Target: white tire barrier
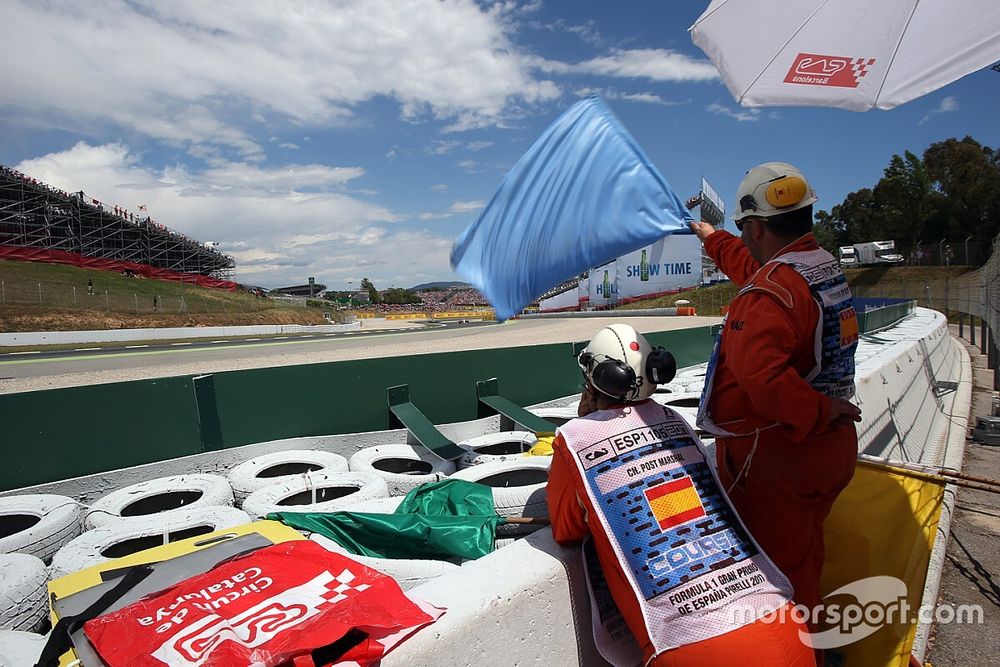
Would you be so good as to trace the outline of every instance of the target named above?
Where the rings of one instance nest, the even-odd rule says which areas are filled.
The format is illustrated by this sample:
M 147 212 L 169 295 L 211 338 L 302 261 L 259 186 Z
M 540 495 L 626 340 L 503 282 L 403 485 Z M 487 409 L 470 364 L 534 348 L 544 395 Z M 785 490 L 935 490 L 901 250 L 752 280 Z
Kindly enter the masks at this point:
M 563 425 L 567 422 L 578 417 L 578 407 L 559 407 L 557 408 L 545 408 L 530 410 L 533 414 L 553 424 L 553 430 Z
M 654 391 L 654 396 L 662 394 L 668 395 L 685 393 L 684 385 L 676 382 L 672 382 L 670 383 L 658 385 Z
M 79 504 L 73 499 L 66 496 L 46 494 L 32 494 L 0 498 L 0 553 L 22 553 L 35 556 L 47 562 L 64 545 L 81 533 L 81 514 Z
M 321 535 L 313 534 L 309 539 L 316 542 L 328 550 L 343 554 L 355 561 L 392 577 L 399 585 L 401 589 L 405 591 L 439 576 L 458 570 L 460 566 L 449 561 L 432 559 L 387 559 L 362 556 L 350 553 L 339 544 Z
M 349 460 L 349 467 L 352 472 L 372 473 L 381 477 L 386 481 L 390 496 L 405 496 L 408 492 L 424 483 L 440 481 L 455 471 L 455 464 L 439 458 L 421 446 L 414 446 L 406 444 L 389 444 L 365 448 L 352 455 Z
M 127 519 L 152 516 L 180 509 L 191 509 L 213 506 L 233 506 L 233 495 L 230 485 L 223 476 L 207 474 L 193 474 L 159 478 L 135 484 L 113 492 L 101 498 L 92 505 L 86 516 L 87 528 L 96 528 Z
M 0 667 L 24 667 L 36 664 L 47 641 L 47 637 L 29 632 L 15 631 L 0 631 Z
M 41 627 L 48 613 L 47 596 L 47 584 L 48 578 L 45 564 L 40 558 L 24 554 L 2 554 L 0 558 L 0 630 L 33 632 Z
M 492 488 L 495 510 L 501 516 L 549 517 L 546 499 L 546 487 L 551 457 L 529 457 L 514 461 L 502 461 L 481 464 L 456 472 L 451 479 L 461 479 L 486 485 Z M 540 526 L 520 524 L 505 524 L 497 527 L 497 536 L 523 535 L 538 530 Z
M 530 449 L 537 441 L 535 434 L 527 431 L 507 431 L 466 439 L 456 444 L 467 452 L 456 460 L 458 470 L 490 462 L 515 461 L 524 458 L 523 454 Z
M 346 506 L 341 511 L 357 512 L 362 513 L 375 513 L 390 514 L 394 513 L 404 499 L 404 496 L 391 496 L 389 497 L 361 500 Z
M 55 579 L 85 568 L 165 544 L 249 523 L 251 518 L 243 511 L 227 506 L 220 506 L 176 510 L 114 522 L 86 532 L 72 541 L 57 552 L 49 569 L 49 578 Z
M 348 470 L 348 460 L 339 454 L 316 450 L 292 450 L 267 454 L 250 459 L 235 467 L 227 477 L 233 491 L 235 502 L 239 505 L 252 493 L 272 484 L 288 481 L 298 475 L 314 472 L 344 472 Z
M 678 408 L 698 408 L 701 400 L 701 392 L 686 392 L 679 394 L 654 394 L 651 398 L 656 402 L 667 407 Z
M 300 476 L 290 481 L 271 485 L 253 493 L 243 502 L 243 510 L 255 518 L 263 517 L 272 512 L 328 512 L 339 511 L 356 502 L 388 496 L 388 487 L 384 479 L 373 473 L 342 472 L 338 473 L 312 473 Z

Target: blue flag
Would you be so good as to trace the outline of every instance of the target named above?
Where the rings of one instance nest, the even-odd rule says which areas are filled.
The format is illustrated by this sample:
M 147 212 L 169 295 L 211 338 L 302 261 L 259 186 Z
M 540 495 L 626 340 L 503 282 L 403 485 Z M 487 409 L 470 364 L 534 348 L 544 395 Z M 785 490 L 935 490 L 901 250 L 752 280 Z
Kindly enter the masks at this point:
M 513 316 L 547 290 L 583 272 L 679 231 L 691 233 L 686 223 L 692 219 L 683 203 L 618 119 L 599 97 L 584 98 L 557 119 L 507 174 L 491 201 L 454 244 L 450 260 L 455 271 L 485 294 L 501 321 Z

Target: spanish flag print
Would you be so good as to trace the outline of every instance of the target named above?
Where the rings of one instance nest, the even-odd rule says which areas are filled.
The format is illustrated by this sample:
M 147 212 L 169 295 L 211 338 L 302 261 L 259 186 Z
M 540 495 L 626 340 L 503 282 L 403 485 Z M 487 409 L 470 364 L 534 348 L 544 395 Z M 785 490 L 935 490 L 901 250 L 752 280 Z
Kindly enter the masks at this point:
M 840 320 L 840 347 L 844 349 L 855 343 L 859 340 L 859 325 L 855 309 L 851 307 L 841 311 L 839 316 Z
M 644 490 L 644 494 L 651 511 L 661 530 L 666 530 L 681 524 L 706 516 L 705 510 L 689 476 L 685 476 Z

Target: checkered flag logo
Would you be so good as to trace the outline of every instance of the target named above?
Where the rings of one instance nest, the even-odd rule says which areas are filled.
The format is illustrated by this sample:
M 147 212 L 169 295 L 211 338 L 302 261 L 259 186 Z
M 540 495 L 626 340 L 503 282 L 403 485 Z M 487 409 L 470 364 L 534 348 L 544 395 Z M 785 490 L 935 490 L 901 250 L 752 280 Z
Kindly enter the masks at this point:
M 852 63 L 852 73 L 856 82 L 859 82 L 867 73 L 869 67 L 875 63 L 875 58 L 856 58 Z
M 327 585 L 328 591 L 321 595 L 326 601 L 319 606 L 320 609 L 329 607 L 340 602 L 349 597 L 351 593 L 357 592 L 359 593 L 371 588 L 370 584 L 365 584 L 351 585 L 356 577 L 350 570 L 344 569 L 339 575 L 335 576 L 333 580 Z

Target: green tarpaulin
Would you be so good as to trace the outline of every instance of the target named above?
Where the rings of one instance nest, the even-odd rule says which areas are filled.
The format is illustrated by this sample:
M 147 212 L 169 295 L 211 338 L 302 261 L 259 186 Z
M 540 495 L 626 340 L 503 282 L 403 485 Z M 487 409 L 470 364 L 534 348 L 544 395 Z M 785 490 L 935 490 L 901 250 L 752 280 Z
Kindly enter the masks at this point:
M 363 513 L 359 512 L 307 513 L 284 512 L 271 514 L 266 518 L 277 520 L 299 530 L 319 533 L 333 540 L 354 554 L 382 558 L 442 558 L 455 557 L 475 559 L 493 551 L 496 527 L 505 520 L 495 513 L 491 489 L 483 485 L 459 480 L 445 480 L 440 482 L 424 484 L 409 493 L 394 514 Z

